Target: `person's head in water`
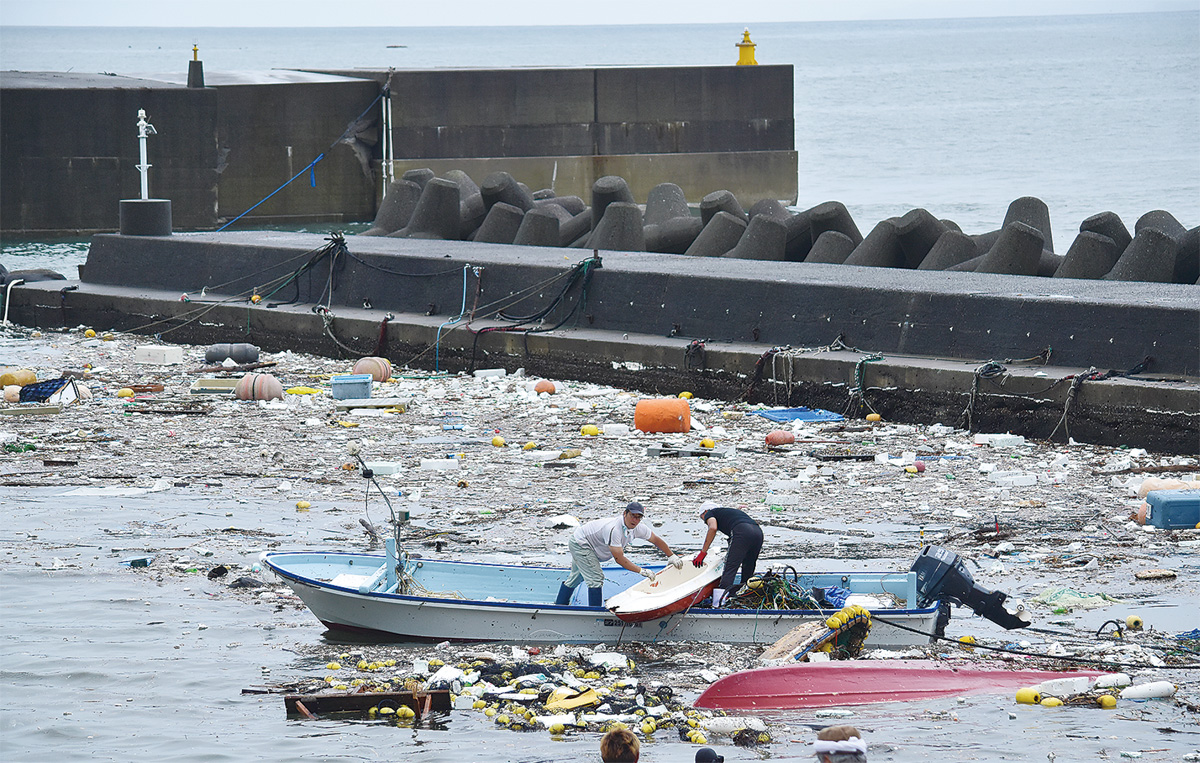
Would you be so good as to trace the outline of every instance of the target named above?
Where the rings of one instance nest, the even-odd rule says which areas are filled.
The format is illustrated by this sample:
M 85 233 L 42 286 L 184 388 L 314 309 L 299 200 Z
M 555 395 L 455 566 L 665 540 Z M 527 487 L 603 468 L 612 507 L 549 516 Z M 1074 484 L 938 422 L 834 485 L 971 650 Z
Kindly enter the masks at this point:
M 640 745 L 636 736 L 626 728 L 616 728 L 605 734 L 601 741 L 600 750 L 603 763 L 637 763 L 640 753 Z
M 702 747 L 697 752 L 695 758 L 695 763 L 723 763 L 724 757 L 720 755 L 712 748 L 706 747 Z
M 816 759 L 822 763 L 866 763 L 866 745 L 859 732 L 855 727 L 847 725 L 825 727 L 819 731 L 813 748 Z

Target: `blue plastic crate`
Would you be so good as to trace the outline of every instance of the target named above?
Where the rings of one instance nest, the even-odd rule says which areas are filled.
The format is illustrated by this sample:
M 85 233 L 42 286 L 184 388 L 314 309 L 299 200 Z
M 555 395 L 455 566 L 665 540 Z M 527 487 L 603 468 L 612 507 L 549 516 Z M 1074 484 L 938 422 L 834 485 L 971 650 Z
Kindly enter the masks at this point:
M 331 377 L 332 397 L 338 399 L 363 399 L 371 397 L 373 377 L 369 374 L 351 374 Z
M 1149 509 L 1146 523 L 1162 529 L 1175 529 L 1194 528 L 1200 521 L 1200 490 L 1188 489 L 1149 491 L 1146 499 Z

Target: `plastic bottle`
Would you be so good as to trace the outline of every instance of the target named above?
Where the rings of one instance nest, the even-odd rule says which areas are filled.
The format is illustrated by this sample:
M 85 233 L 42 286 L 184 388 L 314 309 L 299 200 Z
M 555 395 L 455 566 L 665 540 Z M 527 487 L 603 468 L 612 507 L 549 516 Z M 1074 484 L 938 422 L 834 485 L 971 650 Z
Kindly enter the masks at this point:
M 1127 687 L 1120 692 L 1120 699 L 1138 699 L 1167 698 L 1173 696 L 1178 688 L 1168 681 L 1156 681 Z

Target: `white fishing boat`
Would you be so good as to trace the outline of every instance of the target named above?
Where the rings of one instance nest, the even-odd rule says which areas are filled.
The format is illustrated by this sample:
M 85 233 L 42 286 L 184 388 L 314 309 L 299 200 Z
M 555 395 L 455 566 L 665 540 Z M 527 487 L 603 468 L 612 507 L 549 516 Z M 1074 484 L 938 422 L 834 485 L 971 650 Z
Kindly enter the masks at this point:
M 354 632 L 385 640 L 412 641 L 600 643 L 630 641 L 698 641 L 771 644 L 800 624 L 823 619 L 837 612 L 841 604 L 825 609 L 712 609 L 690 599 L 681 608 L 653 598 L 642 612 L 662 608 L 662 615 L 630 623 L 605 608 L 585 605 L 586 588 L 580 585 L 573 600 L 565 606 L 553 603 L 568 570 L 561 568 L 415 558 L 378 555 L 324 552 L 269 552 L 262 555 L 261 563 L 285 581 L 330 631 Z M 917 572 L 800 572 L 790 573 L 796 585 L 808 590 L 835 587 L 872 612 L 875 622 L 866 643 L 867 647 L 889 648 L 928 643 L 939 628 L 939 601 L 919 596 Z M 621 567 L 605 568 L 605 601 L 647 581 Z M 673 574 L 687 578 L 682 589 L 694 599 L 697 584 L 711 588 L 711 569 L 695 571 L 666 570 L 662 582 L 671 586 Z

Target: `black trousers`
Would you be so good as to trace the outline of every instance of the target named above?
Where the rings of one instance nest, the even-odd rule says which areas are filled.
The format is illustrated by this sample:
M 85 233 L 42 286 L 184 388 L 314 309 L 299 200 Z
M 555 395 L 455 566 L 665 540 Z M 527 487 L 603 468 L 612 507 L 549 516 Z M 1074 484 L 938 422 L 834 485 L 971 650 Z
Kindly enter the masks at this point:
M 741 582 L 743 586 L 754 574 L 756 565 L 764 540 L 761 528 L 756 523 L 742 522 L 732 527 L 723 573 L 718 588 L 729 591 L 739 567 L 741 568 Z

